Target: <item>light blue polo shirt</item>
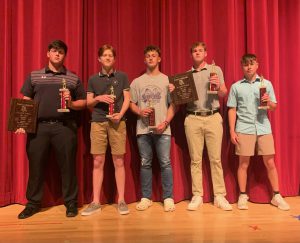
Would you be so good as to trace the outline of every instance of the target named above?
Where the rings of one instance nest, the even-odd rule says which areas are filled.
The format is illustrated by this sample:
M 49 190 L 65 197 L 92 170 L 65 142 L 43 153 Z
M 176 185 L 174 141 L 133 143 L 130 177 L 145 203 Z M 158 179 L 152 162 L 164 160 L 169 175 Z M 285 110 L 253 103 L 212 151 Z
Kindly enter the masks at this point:
M 261 135 L 268 134 L 272 133 L 271 126 L 266 110 L 258 110 L 259 102 L 259 89 L 261 85 L 260 78 L 257 74 L 256 80 L 251 83 L 245 79 L 238 81 L 231 86 L 230 92 L 227 103 L 227 107 L 237 108 L 237 118 L 235 130 L 237 132 L 245 134 L 254 134 Z M 271 82 L 265 79 L 263 81 L 267 91 L 270 97 L 271 102 L 277 103 L 273 87 Z

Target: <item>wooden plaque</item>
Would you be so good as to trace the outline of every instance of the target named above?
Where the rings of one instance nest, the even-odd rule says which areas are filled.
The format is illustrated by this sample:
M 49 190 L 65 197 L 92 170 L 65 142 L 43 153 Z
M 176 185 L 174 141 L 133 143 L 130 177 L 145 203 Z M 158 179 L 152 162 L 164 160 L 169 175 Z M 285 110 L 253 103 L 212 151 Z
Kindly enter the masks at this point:
M 27 133 L 35 133 L 36 131 L 37 117 L 38 110 L 38 106 L 36 102 L 32 100 L 20 99 L 12 98 L 10 104 L 10 108 L 8 124 L 8 130 L 11 131 L 15 131 L 19 128 L 23 128 Z
M 169 82 L 173 84 L 175 86 L 175 90 L 171 93 L 172 101 L 173 101 L 175 105 L 185 104 L 186 103 L 192 102 L 196 100 L 198 100 L 198 96 L 195 85 L 192 72 L 185 72 L 187 73 L 178 74 L 174 76 L 169 77 Z

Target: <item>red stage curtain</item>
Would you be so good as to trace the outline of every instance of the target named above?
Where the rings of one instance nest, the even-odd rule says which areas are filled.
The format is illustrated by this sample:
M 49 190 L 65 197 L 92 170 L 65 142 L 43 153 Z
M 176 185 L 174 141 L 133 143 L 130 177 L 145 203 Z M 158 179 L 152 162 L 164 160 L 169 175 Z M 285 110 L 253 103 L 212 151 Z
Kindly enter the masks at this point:
M 68 45 L 69 49 L 66 66 L 79 75 L 86 87 L 89 75 L 98 71 L 97 50 L 102 44 L 109 43 L 117 49 L 117 68 L 128 73 L 130 81 L 144 72 L 143 50 L 146 45 L 153 44 L 160 46 L 162 50 L 162 59 L 161 70 L 168 75 L 186 71 L 192 66 L 188 47 L 197 40 L 206 41 L 208 48 L 207 62 L 215 61 L 223 70 L 227 87 L 242 77 L 239 61 L 244 52 L 253 52 L 258 55 L 260 64 L 259 73 L 273 82 L 278 101 L 278 109 L 270 115 L 276 143 L 276 161 L 279 174 L 281 193 L 286 196 L 299 195 L 300 169 L 299 163 L 300 117 L 297 111 L 300 104 L 297 92 L 300 88 L 300 84 L 296 76 L 300 63 L 299 59 L 300 53 L 300 2 L 296 0 L 188 0 L 114 0 L 110 1 L 84 0 L 56 0 L 46 1 L 24 0 L 1 0 L 0 5 L 0 38 L 2 58 L 0 60 L 1 95 L 0 144 L 0 206 L 16 203 L 26 203 L 25 195 L 28 172 L 28 163 L 25 151 L 25 136 L 18 136 L 6 131 L 10 97 L 21 97 L 19 92 L 25 78 L 31 70 L 39 69 L 46 64 L 46 49 L 49 42 L 54 39 L 63 39 Z M 174 172 L 174 196 L 176 202 L 191 198 L 190 160 L 183 127 L 183 109 L 180 109 L 172 122 L 172 144 L 171 155 Z M 77 168 L 79 184 L 79 204 L 91 201 L 92 185 L 92 159 L 89 153 L 89 111 L 84 111 L 82 115 L 82 125 L 79 130 L 79 142 L 77 160 Z M 135 116 L 128 111 L 128 129 L 127 152 L 125 156 L 126 170 L 126 202 L 136 202 L 140 196 L 139 169 L 139 159 L 135 136 Z M 226 102 L 226 97 L 221 103 L 221 110 L 224 120 L 224 133 L 222 159 L 228 199 L 232 202 L 237 201 L 238 191 L 236 173 L 238 161 L 229 138 Z M 261 159 L 254 157 L 250 168 L 248 188 L 251 200 L 255 202 L 269 202 L 271 189 Z M 62 203 L 60 188 L 60 178 L 54 156 L 52 156 L 45 176 L 45 193 L 43 205 L 48 206 Z M 105 177 L 101 199 L 103 203 L 115 201 L 117 195 L 111 158 L 108 154 L 105 169 Z M 203 167 L 204 176 L 205 202 L 212 201 L 212 189 L 208 159 L 206 154 Z M 161 200 L 161 195 L 159 165 L 154 160 L 153 200 Z

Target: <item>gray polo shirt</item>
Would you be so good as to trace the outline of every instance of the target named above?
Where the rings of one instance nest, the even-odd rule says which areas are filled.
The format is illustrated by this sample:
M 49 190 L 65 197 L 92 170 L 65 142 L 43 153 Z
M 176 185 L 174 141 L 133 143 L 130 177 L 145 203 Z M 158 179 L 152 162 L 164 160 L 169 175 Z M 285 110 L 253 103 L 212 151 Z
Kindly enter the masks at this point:
M 219 107 L 220 107 L 218 94 L 207 94 L 208 87 L 210 82 L 209 83 L 210 74 L 213 70 L 212 69 L 212 65 L 207 64 L 200 70 L 202 71 L 196 71 L 196 70 L 192 68 L 194 80 L 198 96 L 198 100 L 187 104 L 187 110 L 190 111 L 203 111 L 219 109 Z M 218 66 L 214 66 L 214 72 L 218 75 L 220 82 L 221 86 L 224 82 L 224 78 L 223 73 L 220 67 Z

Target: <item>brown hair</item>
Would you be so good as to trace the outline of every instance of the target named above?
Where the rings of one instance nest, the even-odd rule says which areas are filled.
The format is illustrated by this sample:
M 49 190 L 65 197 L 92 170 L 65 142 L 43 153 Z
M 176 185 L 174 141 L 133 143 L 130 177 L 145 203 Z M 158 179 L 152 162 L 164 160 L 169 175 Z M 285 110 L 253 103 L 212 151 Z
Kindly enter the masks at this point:
M 104 44 L 106 45 L 101 46 L 98 51 L 98 57 L 102 56 L 104 52 L 104 51 L 109 50 L 111 50 L 113 54 L 114 57 L 116 57 L 116 52 L 114 48 L 110 45 L 108 44 Z
M 243 55 L 241 59 L 241 64 L 248 64 L 254 62 L 252 61 L 256 61 L 257 63 L 258 59 L 257 56 L 255 54 L 247 53 Z
M 193 53 L 194 49 L 199 46 L 202 46 L 206 52 L 206 44 L 203 42 L 195 42 L 191 45 L 190 52 Z
M 144 55 L 149 52 L 152 51 L 156 51 L 158 53 L 159 57 L 161 56 L 161 52 L 159 47 L 154 45 L 147 45 L 149 46 L 145 47 L 144 51 Z
M 57 50 L 59 49 L 63 49 L 66 55 L 67 53 L 67 49 L 68 51 L 67 45 L 61 40 L 54 40 L 50 43 L 49 43 L 48 47 L 48 51 L 50 51 L 52 48 Z

